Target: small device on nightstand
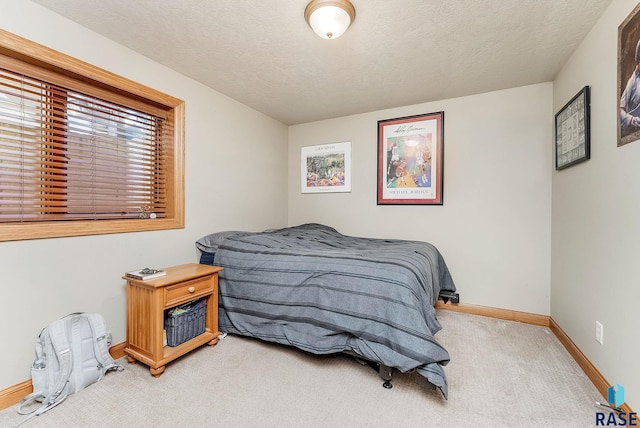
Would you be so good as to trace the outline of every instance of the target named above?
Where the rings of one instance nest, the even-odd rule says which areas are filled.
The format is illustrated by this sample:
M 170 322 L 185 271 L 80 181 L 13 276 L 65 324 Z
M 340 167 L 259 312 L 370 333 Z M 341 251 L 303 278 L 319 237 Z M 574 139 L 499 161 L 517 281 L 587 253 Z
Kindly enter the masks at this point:
M 143 280 L 124 275 L 123 279 L 127 280 L 127 342 L 124 350 L 130 363 L 141 362 L 149 366 L 151 375 L 159 377 L 164 371 L 167 363 L 207 343 L 212 346 L 218 342 L 218 273 L 224 268 L 213 266 L 191 263 L 162 269 L 167 274 L 157 278 Z M 172 347 L 164 344 L 164 327 L 165 311 L 190 302 L 201 299 L 205 302 L 204 321 L 204 332 Z

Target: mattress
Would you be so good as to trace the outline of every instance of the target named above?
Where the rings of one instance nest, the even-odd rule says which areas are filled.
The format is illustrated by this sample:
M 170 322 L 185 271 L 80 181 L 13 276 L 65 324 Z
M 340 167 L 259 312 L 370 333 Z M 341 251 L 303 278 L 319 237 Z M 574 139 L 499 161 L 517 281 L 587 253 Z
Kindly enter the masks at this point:
M 199 240 L 196 245 L 203 251 L 201 260 L 224 268 L 219 275 L 219 329 L 227 333 L 243 335 L 292 346 L 316 354 L 347 352 L 404 372 L 417 371 L 446 396 L 448 391 L 444 367 L 450 360 L 447 350 L 437 342 L 434 336 L 441 328 L 434 306 L 440 291 L 455 291 L 455 285 L 442 255 L 433 244 L 420 241 L 366 238 L 344 235 L 330 227 L 318 224 L 305 224 L 299 226 L 261 232 L 231 231 L 211 234 Z

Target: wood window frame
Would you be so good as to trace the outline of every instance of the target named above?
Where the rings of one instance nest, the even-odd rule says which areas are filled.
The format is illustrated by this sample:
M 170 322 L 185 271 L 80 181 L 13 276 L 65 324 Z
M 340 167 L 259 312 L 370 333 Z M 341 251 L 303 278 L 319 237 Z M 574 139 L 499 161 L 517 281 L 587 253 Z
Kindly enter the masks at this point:
M 60 79 L 68 79 L 77 87 L 86 86 L 92 93 L 100 93 L 111 101 L 127 100 L 128 105 L 139 103 L 164 111 L 173 121 L 173 150 L 166 168 L 169 179 L 167 186 L 167 213 L 165 218 L 147 219 L 81 220 L 61 221 L 47 221 L 0 224 L 0 242 L 33 239 L 161 230 L 184 228 L 185 223 L 184 202 L 184 167 L 185 105 L 184 101 L 143 85 L 11 33 L 0 29 L 0 54 L 47 74 L 54 73 Z

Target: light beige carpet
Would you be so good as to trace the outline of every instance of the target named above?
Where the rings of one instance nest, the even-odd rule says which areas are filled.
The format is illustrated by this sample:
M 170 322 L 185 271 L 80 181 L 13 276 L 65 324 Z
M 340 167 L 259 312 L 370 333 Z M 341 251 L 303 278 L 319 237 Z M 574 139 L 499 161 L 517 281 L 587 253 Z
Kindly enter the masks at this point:
M 161 378 L 153 378 L 143 364 L 128 365 L 124 358 L 118 361 L 126 370 L 110 373 L 101 381 L 70 397 L 58 407 L 25 423 L 23 427 L 358 427 L 595 427 L 595 412 L 609 410 L 595 406 L 595 401 L 604 401 L 597 390 L 548 328 L 440 310 L 438 316 L 444 328 L 435 336 L 449 351 L 452 360 L 445 368 L 449 382 L 449 400 L 433 389 L 416 373 L 394 373 L 393 389 L 384 389 L 376 371 L 355 362 L 350 356 L 313 356 L 292 348 L 229 335 L 212 348 L 206 346 L 170 364 Z M 10 427 L 22 420 L 13 407 L 0 412 L 0 427 Z

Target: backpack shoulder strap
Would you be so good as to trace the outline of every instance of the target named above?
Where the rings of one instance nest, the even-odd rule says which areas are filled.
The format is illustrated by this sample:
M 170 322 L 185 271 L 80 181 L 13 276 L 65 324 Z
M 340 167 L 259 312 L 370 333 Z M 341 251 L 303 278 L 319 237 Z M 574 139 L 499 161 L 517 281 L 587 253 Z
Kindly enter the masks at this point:
M 73 354 L 71 351 L 71 344 L 68 339 L 69 335 L 68 324 L 64 318 L 52 323 L 50 330 L 50 336 L 53 348 L 58 358 L 60 375 L 56 380 L 55 385 L 47 401 L 43 402 L 43 404 L 50 402 L 52 405 L 54 400 L 56 405 L 68 396 L 69 382 L 73 365 Z
M 94 354 L 98 362 L 101 366 L 100 380 L 108 370 L 115 368 L 119 370 L 122 369 L 109 354 L 108 345 L 108 338 L 109 334 L 106 328 L 106 324 L 101 315 L 93 313 L 85 313 L 84 315 L 89 322 L 93 335 Z
M 37 416 L 58 405 L 68 396 L 69 384 L 73 362 L 73 358 L 69 342 L 67 338 L 67 322 L 63 319 L 51 324 L 48 328 L 48 334 L 59 363 L 59 375 L 55 381 L 54 386 L 46 397 L 41 391 L 36 391 L 22 399 L 17 408 L 19 414 L 26 415 L 30 415 L 18 424 L 19 425 L 34 416 Z M 24 406 L 35 401 L 41 401 L 41 405 L 33 410 L 28 412 L 23 410 Z

